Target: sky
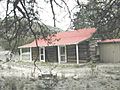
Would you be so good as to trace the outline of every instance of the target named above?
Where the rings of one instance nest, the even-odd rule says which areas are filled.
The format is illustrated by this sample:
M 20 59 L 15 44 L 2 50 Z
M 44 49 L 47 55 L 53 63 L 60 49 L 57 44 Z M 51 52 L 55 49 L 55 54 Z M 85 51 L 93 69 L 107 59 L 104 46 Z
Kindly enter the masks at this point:
M 61 8 L 54 3 L 53 2 L 54 6 L 54 9 L 56 17 L 56 27 L 60 28 L 64 30 L 66 30 L 70 28 L 71 24 L 70 21 L 72 20 L 69 18 L 69 14 L 67 8 L 61 0 L 55 0 L 62 6 L 64 7 L 62 8 Z M 37 4 L 35 9 L 39 11 L 39 17 L 42 21 L 44 23 L 47 25 L 54 26 L 53 19 L 53 17 L 50 4 L 46 2 L 49 0 L 36 0 Z M 76 2 L 75 2 L 76 0 L 65 0 L 68 6 L 70 11 L 71 11 L 71 18 L 73 14 L 73 13 L 77 11 L 78 10 L 74 8 L 76 4 Z M 0 16 L 1 18 L 5 16 L 6 5 L 5 0 L 3 0 L 2 3 L 0 1 Z M 85 3 L 88 1 L 86 0 L 78 0 L 81 2 Z

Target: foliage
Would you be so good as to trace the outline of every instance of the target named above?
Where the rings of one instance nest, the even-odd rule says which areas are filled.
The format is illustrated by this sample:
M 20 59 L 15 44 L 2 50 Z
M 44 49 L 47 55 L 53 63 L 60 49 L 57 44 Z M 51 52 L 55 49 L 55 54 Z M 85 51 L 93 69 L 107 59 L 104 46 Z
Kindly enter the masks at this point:
M 33 28 L 34 23 L 40 24 L 39 25 L 39 29 L 43 30 L 42 26 L 40 22 L 39 23 L 35 14 L 37 14 L 37 12 L 33 10 L 35 2 L 36 1 L 26 0 L 6 0 L 7 3 L 6 8 L 6 13 L 5 18 L 2 19 L 0 27 L 0 34 L 1 38 L 3 38 L 7 46 L 8 46 L 7 49 L 11 49 L 12 53 L 14 49 L 20 45 L 25 44 L 27 41 L 27 43 L 33 39 L 33 38 L 37 39 L 38 35 L 36 35 L 36 33 Z M 22 42 L 26 41 L 25 42 L 25 43 Z M 2 0 L 1 1 L 2 3 Z
M 41 37 L 45 39 L 46 38 L 48 34 L 52 34 L 57 32 L 61 30 L 60 29 L 51 27 L 51 26 L 46 25 L 43 23 L 42 23 L 39 12 L 35 9 L 37 5 L 38 4 L 36 0 L 6 0 L 6 11 L 5 15 L 6 14 L 4 18 L 0 19 L 0 38 L 4 39 L 1 42 L 3 47 L 5 44 L 5 49 L 11 49 L 12 51 L 18 47 L 19 46 L 30 42 L 34 39 Z M 53 3 L 55 3 L 60 6 L 56 1 L 57 0 L 45 0 L 45 2 L 50 4 L 51 6 L 52 11 L 54 19 L 54 26 L 56 26 L 55 23 L 55 16 L 54 12 Z M 4 0 L 0 0 L 1 3 Z
M 11 26 L 11 23 L 15 21 L 14 20 L 11 16 L 10 19 L 7 21 L 9 26 L 8 26 L 10 30 L 7 32 L 6 32 L 5 28 L 6 30 L 5 26 L 6 24 L 4 20 L 3 22 L 2 20 L 0 29 L 1 31 L 0 35 L 1 41 L 0 39 L 1 45 L 1 46 L 7 50 L 13 49 L 14 47 L 15 51 L 19 45 L 20 46 L 31 42 L 34 40 L 34 36 L 30 31 L 29 33 L 29 29 L 28 22 L 26 20 L 22 20 L 19 24 L 17 22 L 16 28 L 20 29 L 19 30 L 18 32 L 15 32 L 14 27 L 15 26 Z M 61 31 L 59 28 L 55 28 L 50 26 L 44 25 L 45 24 L 42 25 L 38 23 L 34 22 L 32 26 L 34 32 L 36 36 L 36 38 L 43 37 L 41 38 L 46 38 L 47 36 L 47 35 L 55 33 Z M 18 33 L 17 36 L 15 33 Z
M 75 13 L 74 12 L 74 17 L 73 24 L 76 30 L 80 28 L 87 28 L 95 26 L 94 25 L 94 24 L 92 20 L 91 21 L 89 17 L 91 13 L 91 12 L 88 11 L 86 5 L 84 4 L 80 4 L 79 7 L 79 11 Z
M 96 27 L 97 31 L 97 36 L 102 39 L 111 38 L 116 38 L 120 37 L 120 24 L 119 26 L 120 22 L 120 0 L 87 0 L 90 1 L 86 4 L 82 5 L 78 2 L 79 7 L 80 11 L 76 12 L 75 17 L 75 19 L 82 20 L 78 22 L 78 25 L 77 22 L 75 22 L 73 23 L 76 28 L 82 28 L 81 26 L 83 23 L 83 27 L 88 25 L 90 27 L 94 27 L 92 26 Z M 86 21 L 89 21 L 87 24 Z

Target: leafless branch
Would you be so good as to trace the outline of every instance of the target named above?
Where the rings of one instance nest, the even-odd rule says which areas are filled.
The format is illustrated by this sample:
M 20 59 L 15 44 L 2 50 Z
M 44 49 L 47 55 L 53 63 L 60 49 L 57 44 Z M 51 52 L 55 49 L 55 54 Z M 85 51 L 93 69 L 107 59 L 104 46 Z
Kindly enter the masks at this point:
M 54 27 L 56 27 L 56 18 L 53 5 L 53 0 L 50 0 L 50 3 L 53 16 L 54 23 Z
M 55 1 L 57 0 L 54 0 L 55 4 L 59 6 L 61 8 L 63 8 L 60 4 Z

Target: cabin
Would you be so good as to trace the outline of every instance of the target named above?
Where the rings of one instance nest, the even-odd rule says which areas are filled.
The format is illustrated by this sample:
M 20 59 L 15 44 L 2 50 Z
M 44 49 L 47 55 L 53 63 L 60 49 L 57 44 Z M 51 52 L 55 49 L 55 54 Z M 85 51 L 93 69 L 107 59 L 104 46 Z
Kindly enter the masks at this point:
M 102 40 L 98 41 L 98 48 L 100 59 L 101 62 L 108 63 L 120 63 L 120 39 L 105 39 L 107 40 Z
M 36 59 L 36 57 L 39 61 L 44 62 L 50 62 L 67 63 L 75 63 L 79 64 L 81 62 L 85 62 L 89 61 L 90 57 L 90 53 L 94 53 L 94 51 L 92 48 L 93 51 L 90 51 L 91 44 L 90 41 L 93 35 L 96 31 L 96 29 L 94 28 L 84 28 L 86 29 L 81 29 L 72 31 L 60 32 L 56 34 L 50 35 L 47 38 L 47 40 L 42 38 L 40 38 L 28 44 L 21 46 L 17 47 L 20 49 L 20 60 L 27 60 L 32 61 Z

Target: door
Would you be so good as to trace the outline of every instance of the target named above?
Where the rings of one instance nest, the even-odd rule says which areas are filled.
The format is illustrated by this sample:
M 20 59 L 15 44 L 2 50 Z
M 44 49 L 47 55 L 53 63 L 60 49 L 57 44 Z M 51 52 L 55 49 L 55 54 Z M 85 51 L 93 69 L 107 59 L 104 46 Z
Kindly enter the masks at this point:
M 40 53 L 40 61 L 45 62 L 45 47 L 40 47 L 40 51 L 39 49 Z
M 61 62 L 66 62 L 67 61 L 66 58 L 66 47 L 64 46 L 60 46 L 60 56 Z

